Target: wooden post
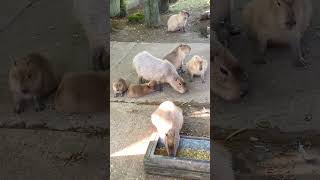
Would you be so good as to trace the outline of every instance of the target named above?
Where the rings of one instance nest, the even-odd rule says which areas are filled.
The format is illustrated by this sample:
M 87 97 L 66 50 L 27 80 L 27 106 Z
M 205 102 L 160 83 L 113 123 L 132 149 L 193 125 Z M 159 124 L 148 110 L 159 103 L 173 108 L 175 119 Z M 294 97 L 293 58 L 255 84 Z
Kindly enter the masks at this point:
M 159 0 L 159 10 L 160 14 L 167 12 L 169 8 L 169 0 Z
M 110 17 L 118 16 L 120 13 L 120 1 L 118 0 L 110 0 Z
M 145 25 L 148 27 L 156 27 L 160 26 L 161 21 L 160 20 L 159 8 L 158 3 L 159 0 L 144 0 L 144 13 Z

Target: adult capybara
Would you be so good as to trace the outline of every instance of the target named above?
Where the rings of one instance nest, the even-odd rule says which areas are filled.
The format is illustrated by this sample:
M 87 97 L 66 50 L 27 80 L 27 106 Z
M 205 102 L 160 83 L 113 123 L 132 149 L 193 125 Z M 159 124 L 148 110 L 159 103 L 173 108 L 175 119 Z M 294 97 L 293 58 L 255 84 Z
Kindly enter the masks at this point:
M 155 57 L 146 51 L 143 51 L 139 53 L 133 58 L 133 66 L 137 73 L 138 74 L 139 84 L 141 84 L 143 79 L 150 81 L 154 80 L 155 81 L 156 81 L 159 86 L 160 90 L 162 90 L 162 84 L 160 83 L 167 83 L 177 91 L 182 94 L 186 92 L 187 90 L 186 84 L 183 79 L 178 74 L 175 67 L 167 60 L 163 60 Z
M 80 22 L 85 30 L 88 41 L 89 41 L 90 55 L 94 70 L 105 70 L 109 68 L 107 62 L 109 59 L 109 49 L 107 46 L 107 37 L 108 33 L 107 28 L 107 20 L 106 20 L 108 12 L 107 4 L 110 1 L 104 0 L 73 0 L 73 8 L 74 6 L 73 12 L 75 16 Z
M 43 102 L 44 98 L 50 95 L 56 88 L 58 84 L 57 80 L 58 81 L 53 72 L 51 65 L 45 56 L 36 52 L 32 52 L 21 58 L 14 60 L 9 72 L 9 83 L 10 89 L 12 93 L 15 105 L 14 110 L 15 113 L 20 113 L 24 111 L 25 101 L 32 100 L 34 107 L 35 111 L 41 111 L 45 109 L 45 106 Z
M 105 112 L 107 107 L 107 74 L 104 72 L 82 72 L 78 73 L 74 72 L 71 72 L 64 75 L 56 93 L 55 100 L 55 109 L 60 112 L 69 113 L 86 113 L 101 112 Z
M 238 61 L 227 48 L 223 47 L 217 40 L 213 40 L 213 53 L 210 54 L 210 56 L 213 56 L 213 68 L 211 76 L 213 85 L 212 84 L 214 94 L 219 96 L 228 101 L 234 101 L 238 100 L 242 97 L 247 94 L 248 90 L 248 78 L 245 72 L 241 67 Z
M 190 15 L 187 11 L 183 10 L 178 13 L 179 14 L 175 14 L 171 16 L 170 16 L 167 22 L 168 31 L 170 32 L 181 31 L 185 32 L 185 27 L 188 19 Z
M 193 76 L 196 75 L 200 76 L 202 81 L 202 83 L 206 83 L 205 82 L 204 76 L 208 65 L 206 60 L 197 55 L 194 55 L 191 60 L 188 61 L 187 65 L 187 69 L 190 76 L 190 80 L 192 83 L 193 79 Z
M 117 80 L 113 82 L 113 90 L 115 95 L 114 96 L 114 97 L 123 96 L 124 96 L 124 93 L 128 90 L 128 86 L 125 80 L 121 78 L 117 79 Z
M 174 65 L 178 72 L 178 74 L 182 74 L 184 72 L 182 68 L 182 65 L 185 58 L 187 54 L 189 54 L 191 50 L 191 47 L 189 45 L 181 43 L 182 44 L 180 44 L 172 50 L 167 55 L 163 57 L 164 60 L 168 60 L 170 62 Z
M 255 58 L 253 62 L 256 64 L 262 64 L 266 63 L 265 56 L 266 49 L 268 44 L 286 44 L 290 46 L 294 55 L 293 61 L 292 61 L 295 66 L 304 66 L 305 64 L 302 53 L 301 46 L 301 39 L 304 33 L 309 26 L 312 14 L 312 6 L 310 0 L 253 0 L 243 9 L 243 18 L 250 38 L 256 40 L 259 48 L 259 56 Z
M 232 156 L 230 152 L 223 146 L 220 144 L 214 143 L 212 149 L 213 147 L 213 165 L 212 169 L 213 173 L 213 179 L 216 180 L 234 180 L 235 178 L 234 169 L 233 171 L 232 164 Z
M 152 123 L 157 129 L 158 134 L 160 138 L 164 143 L 166 148 L 166 150 L 169 156 L 176 156 L 177 150 L 179 146 L 180 138 L 180 133 L 183 123 L 183 116 L 182 109 L 176 106 L 173 102 L 169 101 L 164 101 L 166 102 L 161 103 L 159 107 L 152 113 L 151 118 Z
M 157 89 L 157 82 L 155 81 L 151 81 L 149 82 L 144 84 L 130 85 L 128 89 L 128 97 L 133 98 L 141 97 L 156 91 Z

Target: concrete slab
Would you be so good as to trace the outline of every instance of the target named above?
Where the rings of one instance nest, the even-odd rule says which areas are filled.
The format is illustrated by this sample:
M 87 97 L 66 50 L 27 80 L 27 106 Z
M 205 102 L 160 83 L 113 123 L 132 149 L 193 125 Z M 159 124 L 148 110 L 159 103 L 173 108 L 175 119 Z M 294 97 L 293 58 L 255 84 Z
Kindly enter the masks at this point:
M 180 94 L 168 85 L 166 85 L 163 92 L 156 92 L 152 94 L 139 98 L 135 99 L 136 98 L 119 97 L 115 98 L 113 93 L 110 94 L 110 101 L 138 102 L 160 103 L 166 100 L 173 100 L 179 102 L 188 102 L 192 100 L 193 102 L 203 104 L 209 104 L 210 100 L 210 82 L 209 77 L 210 69 L 210 65 L 208 65 L 209 67 L 205 75 L 206 83 L 201 83 L 201 79 L 198 77 L 195 78 L 193 82 L 189 82 L 189 77 L 186 73 L 182 76 L 185 80 L 190 91 L 184 94 Z M 128 43 L 123 42 L 119 42 L 113 45 L 110 52 L 115 51 L 124 54 L 122 59 L 117 65 L 113 66 L 111 70 L 110 81 L 110 92 L 112 92 L 112 81 L 113 81 L 120 77 L 125 79 L 127 82 L 136 84 L 138 81 L 137 75 L 135 71 L 132 66 L 132 60 L 135 55 L 140 52 L 144 50 L 148 51 L 155 56 L 161 58 L 171 51 L 175 47 L 179 44 L 177 43 L 138 43 L 132 49 L 125 48 L 129 46 Z M 210 64 L 209 59 L 210 55 L 210 44 L 206 43 L 188 43 L 191 47 L 191 52 L 186 58 L 186 62 L 190 60 L 193 55 L 199 55 L 204 57 L 208 62 Z M 114 62 L 119 60 L 115 56 L 111 56 L 111 64 L 114 64 Z
M 87 135 L 83 133 L 63 132 L 59 132 L 39 130 L 25 130 L 1 129 L 0 134 L 0 139 L 3 144 L 0 148 L 0 170 L 1 178 L 6 179 L 18 180 L 19 179 L 32 179 L 36 180 L 45 179 L 51 180 L 58 179 L 81 179 L 83 180 L 88 179 L 99 180 L 107 178 L 106 166 L 104 165 L 107 164 L 105 150 L 107 148 L 106 139 L 97 137 L 87 137 Z
M 150 121 L 151 114 L 158 107 L 154 105 L 137 105 L 133 103 L 117 103 L 113 102 L 110 106 L 110 153 L 111 179 L 176 179 L 162 176 L 155 176 L 144 174 L 143 159 L 149 143 L 154 137 L 156 130 Z M 184 112 L 185 121 L 183 126 L 182 133 L 184 134 L 188 132 L 195 136 L 203 136 L 210 137 L 210 117 L 192 117 L 193 112 L 201 110 L 203 107 L 197 107 L 187 106 L 182 108 Z

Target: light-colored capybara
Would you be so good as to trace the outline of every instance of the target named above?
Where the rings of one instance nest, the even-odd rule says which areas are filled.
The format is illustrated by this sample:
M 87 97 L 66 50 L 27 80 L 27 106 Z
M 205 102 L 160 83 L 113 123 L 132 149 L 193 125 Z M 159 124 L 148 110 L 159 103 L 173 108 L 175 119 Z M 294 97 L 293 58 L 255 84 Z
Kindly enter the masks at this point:
M 57 87 L 58 81 L 53 72 L 52 67 L 46 57 L 39 53 L 33 52 L 23 57 L 14 60 L 9 72 L 9 83 L 10 89 L 12 93 L 15 105 L 14 110 L 15 113 L 20 113 L 24 111 L 25 101 L 32 100 L 34 107 L 35 111 L 41 111 L 45 109 L 45 104 L 44 106 L 43 100 L 53 92 Z
M 157 89 L 157 82 L 155 81 L 150 81 L 150 82 L 143 84 L 130 85 L 128 89 L 128 97 L 133 98 L 141 97 L 156 91 Z
M 247 94 L 249 85 L 248 82 L 248 77 L 246 73 L 240 65 L 238 60 L 234 57 L 230 51 L 217 41 L 213 39 L 213 53 L 210 53 L 210 56 L 213 56 L 213 68 L 211 76 L 213 84 L 212 89 L 214 94 L 219 96 L 228 101 L 234 101 L 238 100 L 242 97 Z
M 208 64 L 206 60 L 197 55 L 194 55 L 187 63 L 187 69 L 190 76 L 190 80 L 192 83 L 194 75 L 202 76 L 201 77 L 202 83 L 206 83 L 205 82 L 204 76 L 207 69 Z
M 161 103 L 159 107 L 152 113 L 151 118 L 152 123 L 157 129 L 158 134 L 163 142 L 164 142 L 167 152 L 169 156 L 176 156 L 177 150 L 179 146 L 180 138 L 180 133 L 183 123 L 183 116 L 182 109 L 175 105 L 173 102 L 169 101 L 164 101 L 166 102 Z
M 124 96 L 124 93 L 128 90 L 128 86 L 125 80 L 121 78 L 117 79 L 117 80 L 113 82 L 113 90 L 115 95 L 114 96 L 114 97 L 123 96 Z
M 182 94 L 188 91 L 187 90 L 186 84 L 183 79 L 183 78 L 179 76 L 177 72 L 175 67 L 167 60 L 163 60 L 155 57 L 146 51 L 143 51 L 139 53 L 133 58 L 133 66 L 137 73 L 138 74 L 139 84 L 141 84 L 143 79 L 150 81 L 155 80 L 159 86 L 161 92 L 162 90 L 162 83 L 167 83 L 177 91 Z
M 105 70 L 110 67 L 107 67 L 109 58 L 109 50 L 107 40 L 108 31 L 107 30 L 107 22 L 106 20 L 108 12 L 107 4 L 110 1 L 104 0 L 73 0 L 73 13 L 75 17 L 79 20 L 86 33 L 87 38 L 89 42 L 90 53 L 91 61 L 92 61 L 94 70 Z
M 107 107 L 107 76 L 105 72 L 71 72 L 64 75 L 56 93 L 55 98 L 55 108 L 58 112 L 69 113 L 86 113 L 101 112 L 105 112 Z
M 189 54 L 191 50 L 191 47 L 189 45 L 182 43 L 180 44 L 172 50 L 167 55 L 163 57 L 164 60 L 168 60 L 170 62 L 174 65 L 178 72 L 178 74 L 182 74 L 184 72 L 182 68 L 182 65 L 185 58 L 187 54 Z
M 246 29 L 248 34 L 250 38 L 256 40 L 259 48 L 259 56 L 253 59 L 255 64 L 262 64 L 266 63 L 265 56 L 266 49 L 268 45 L 273 44 L 286 44 L 290 46 L 295 57 L 293 59 L 293 64 L 296 66 L 304 66 L 305 64 L 302 53 L 301 46 L 301 39 L 304 33 L 309 26 L 312 14 L 312 6 L 310 0 L 253 0 L 247 4 L 243 11 L 243 17 Z
M 185 27 L 188 19 L 190 15 L 187 11 L 183 10 L 177 14 L 171 15 L 168 20 L 167 23 L 168 31 L 171 32 L 181 31 L 185 32 Z
M 213 165 L 212 169 L 213 173 L 213 179 L 216 180 L 234 180 L 235 178 L 234 169 L 233 171 L 232 156 L 231 154 L 223 145 L 216 143 L 215 142 L 212 148 L 213 148 Z

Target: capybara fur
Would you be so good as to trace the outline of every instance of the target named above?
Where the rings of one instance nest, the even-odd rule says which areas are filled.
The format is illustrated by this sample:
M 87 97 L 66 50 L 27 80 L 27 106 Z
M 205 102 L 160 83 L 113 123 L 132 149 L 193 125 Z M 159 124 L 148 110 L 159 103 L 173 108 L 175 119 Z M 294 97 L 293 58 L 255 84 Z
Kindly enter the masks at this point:
M 10 89 L 12 93 L 15 106 L 14 107 L 14 113 L 20 113 L 24 111 L 25 102 L 31 100 L 33 103 L 35 111 L 41 111 L 45 109 L 45 104 L 44 106 L 43 100 L 52 93 L 57 87 L 58 81 L 53 72 L 52 67 L 46 57 L 41 54 L 36 52 L 32 52 L 23 57 L 16 59 L 11 66 L 9 73 L 9 83 Z
M 244 70 L 241 67 L 237 59 L 233 56 L 231 52 L 221 44 L 217 41 L 215 39 L 213 44 L 214 46 L 213 53 L 209 54 L 212 56 L 213 54 L 213 68 L 211 76 L 213 84 L 213 93 L 221 97 L 225 100 L 230 101 L 236 101 L 248 93 L 248 77 Z
M 167 23 L 168 31 L 171 32 L 181 31 L 185 32 L 185 27 L 188 19 L 190 15 L 187 11 L 183 10 L 177 14 L 171 15 L 168 20 Z
M 268 45 L 283 44 L 289 45 L 292 50 L 294 57 L 292 62 L 296 66 L 304 66 L 305 64 L 302 53 L 301 46 L 301 39 L 304 33 L 310 24 L 312 13 L 312 6 L 310 0 L 253 0 L 247 4 L 243 11 L 243 18 L 246 29 L 250 39 L 256 40 L 259 55 L 253 59 L 255 64 L 265 64 L 266 62 L 265 52 Z
M 234 180 L 235 178 L 235 174 L 233 168 L 232 158 L 232 154 L 222 145 L 217 143 L 214 143 L 213 147 L 212 145 L 213 151 L 213 157 L 214 161 L 212 169 L 213 173 L 213 179 L 216 180 Z
M 205 20 L 210 19 L 210 10 L 208 10 L 200 14 L 200 20 Z
M 189 54 L 191 50 L 191 47 L 189 45 L 181 43 L 182 44 L 180 44 L 172 50 L 171 49 L 170 53 L 163 57 L 164 60 L 168 60 L 170 62 L 174 65 L 178 72 L 178 74 L 182 74 L 184 71 L 182 69 L 182 65 L 185 58 L 187 54 Z
M 128 97 L 133 98 L 141 97 L 156 91 L 157 89 L 157 82 L 155 81 L 150 81 L 150 82 L 143 84 L 130 85 L 128 89 Z
M 166 150 L 169 156 L 176 156 L 177 150 L 179 146 L 180 138 L 180 133 L 183 123 L 183 116 L 182 109 L 176 106 L 173 102 L 169 101 L 164 101 L 166 102 L 161 103 L 159 107 L 152 113 L 151 118 L 152 123 L 156 128 L 161 140 L 165 143 Z
M 102 112 L 106 112 L 107 104 L 107 76 L 105 72 L 92 72 L 80 72 L 79 73 L 73 72 L 68 73 L 64 75 L 56 93 L 55 100 L 55 108 L 58 112 L 69 113 L 87 113 Z
M 109 58 L 109 50 L 107 40 L 106 38 L 108 34 L 107 28 L 107 24 L 106 17 L 107 19 L 108 10 L 106 4 L 110 2 L 106 0 L 73 0 L 73 14 L 78 20 L 81 24 L 84 30 L 85 30 L 86 36 L 89 42 L 89 48 L 90 56 L 94 71 L 105 70 L 109 68 L 106 63 Z
M 191 60 L 188 61 L 187 65 L 187 69 L 190 76 L 190 80 L 192 83 L 194 75 L 200 76 L 203 84 L 204 82 L 205 84 L 205 80 L 204 76 L 208 65 L 206 60 L 197 55 L 194 55 Z
M 125 92 L 128 90 L 128 86 L 125 80 L 121 78 L 117 79 L 117 80 L 113 82 L 113 90 L 115 95 L 113 96 L 116 97 L 121 96 L 123 97 Z
M 138 74 L 139 84 L 141 84 L 143 79 L 145 80 L 152 81 L 152 80 L 156 81 L 159 86 L 161 92 L 162 90 L 162 83 L 166 83 L 170 84 L 170 86 L 180 93 L 184 94 L 187 90 L 186 84 L 183 79 L 183 78 L 179 76 L 175 68 L 172 63 L 171 63 L 167 60 L 163 60 L 155 57 L 146 51 L 143 51 L 139 53 L 133 58 L 133 66 L 137 73 Z

